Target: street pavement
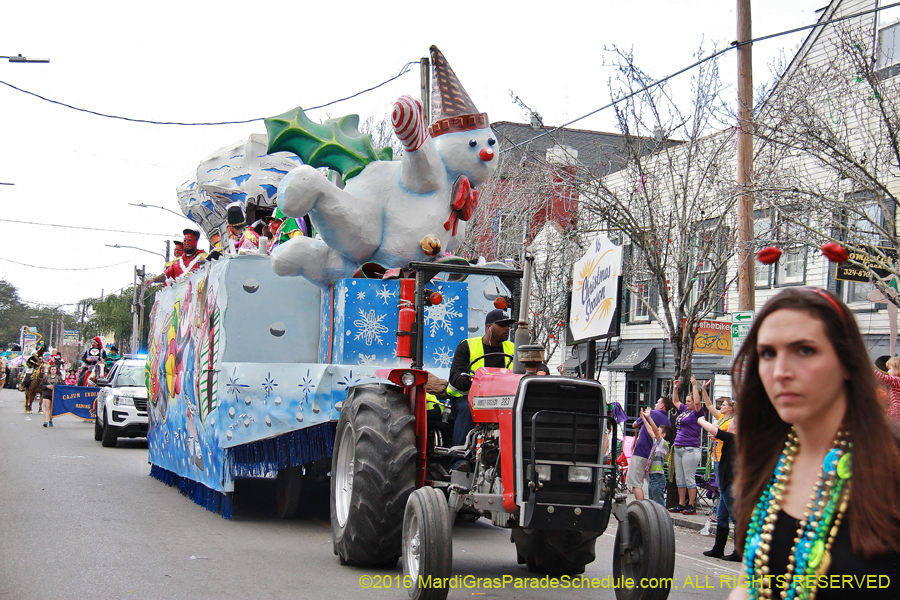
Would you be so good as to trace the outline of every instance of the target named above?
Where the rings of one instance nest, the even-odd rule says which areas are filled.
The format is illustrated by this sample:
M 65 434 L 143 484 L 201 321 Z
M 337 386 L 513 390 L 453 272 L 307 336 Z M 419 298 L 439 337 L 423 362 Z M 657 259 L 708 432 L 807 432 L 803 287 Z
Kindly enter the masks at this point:
M 222 520 L 149 475 L 146 441 L 122 439 L 117 448 L 103 448 L 93 440 L 93 425 L 68 417 L 56 418 L 54 428 L 42 428 L 40 416 L 23 414 L 21 392 L 0 390 L 0 600 L 115 598 L 131 599 L 366 598 L 403 599 L 407 592 L 396 589 L 403 569 L 364 569 L 341 566 L 332 551 L 326 488 L 310 492 L 300 519 L 282 522 L 275 514 L 273 481 L 238 480 L 233 520 Z M 611 589 L 529 589 L 548 583 L 517 564 L 508 533 L 482 519 L 474 523 L 459 523 L 454 529 L 453 575 L 470 584 L 477 578 L 500 578 L 501 587 L 479 586 L 451 591 L 450 598 L 479 597 L 506 598 L 615 598 Z M 712 539 L 680 525 L 676 529 L 676 586 L 669 598 L 724 598 L 729 593 L 727 578 L 738 574 L 737 564 L 704 557 L 701 552 L 711 546 Z M 588 566 L 584 576 L 601 584 L 612 575 L 612 552 L 616 528 L 614 520 L 597 542 L 597 560 Z M 703 526 L 706 516 L 678 517 L 677 523 Z M 393 589 L 363 589 L 380 584 Z

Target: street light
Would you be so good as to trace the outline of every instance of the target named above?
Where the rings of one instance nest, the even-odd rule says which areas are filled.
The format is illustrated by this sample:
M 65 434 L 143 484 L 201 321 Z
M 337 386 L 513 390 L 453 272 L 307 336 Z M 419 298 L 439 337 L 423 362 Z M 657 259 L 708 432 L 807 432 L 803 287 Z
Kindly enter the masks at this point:
M 21 54 L 14 56 L 0 56 L 0 59 L 8 59 L 8 62 L 13 63 L 48 63 L 51 61 L 48 59 L 29 59 Z M 0 185 L 15 185 L 12 183 L 0 182 Z
M 116 244 L 116 245 L 105 244 L 105 246 L 113 248 L 121 249 L 125 249 L 127 248 L 131 249 L 135 249 L 157 255 L 161 257 L 166 258 L 163 254 L 145 249 L 137 247 L 125 245 L 120 245 Z
M 183 218 L 190 220 L 188 217 L 181 213 L 174 211 L 163 206 L 155 205 L 151 205 L 143 203 L 127 203 L 130 205 L 144 208 L 149 207 L 161 209 L 169 212 Z
M 48 59 L 30 59 L 26 57 L 21 54 L 14 56 L 0 56 L 0 58 L 7 59 L 11 63 L 48 63 L 51 61 Z

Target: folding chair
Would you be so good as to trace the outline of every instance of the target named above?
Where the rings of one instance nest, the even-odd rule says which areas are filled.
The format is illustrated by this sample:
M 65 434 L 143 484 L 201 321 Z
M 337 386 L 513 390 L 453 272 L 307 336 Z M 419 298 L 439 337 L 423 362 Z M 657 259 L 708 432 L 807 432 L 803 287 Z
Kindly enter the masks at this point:
M 697 487 L 697 500 L 695 508 L 699 508 L 704 505 L 707 509 L 706 515 L 715 515 L 718 501 L 720 494 L 713 468 L 713 454 L 710 449 L 707 453 L 707 461 L 697 471 L 695 475 L 695 479 Z

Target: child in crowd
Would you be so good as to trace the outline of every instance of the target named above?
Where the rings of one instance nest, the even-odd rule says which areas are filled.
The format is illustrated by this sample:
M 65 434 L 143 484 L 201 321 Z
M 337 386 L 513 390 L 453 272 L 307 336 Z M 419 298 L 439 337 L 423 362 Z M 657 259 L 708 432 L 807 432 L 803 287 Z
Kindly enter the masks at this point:
M 646 467 L 649 478 L 648 488 L 650 499 L 665 508 L 665 496 L 666 480 L 664 469 L 670 445 L 674 439 L 675 433 L 673 429 L 666 425 L 658 427 L 650 415 L 650 407 L 641 412 L 641 418 L 647 431 L 651 432 L 654 441 L 650 451 L 650 458 Z
M 76 385 L 77 379 L 75 369 L 70 368 L 67 372 L 67 375 L 65 379 L 65 384 L 72 386 Z
M 889 403 L 886 410 L 886 414 L 896 420 L 900 420 L 900 357 L 896 356 L 889 359 L 886 364 L 889 373 L 886 374 L 876 368 L 874 372 L 877 379 L 881 383 L 889 386 Z

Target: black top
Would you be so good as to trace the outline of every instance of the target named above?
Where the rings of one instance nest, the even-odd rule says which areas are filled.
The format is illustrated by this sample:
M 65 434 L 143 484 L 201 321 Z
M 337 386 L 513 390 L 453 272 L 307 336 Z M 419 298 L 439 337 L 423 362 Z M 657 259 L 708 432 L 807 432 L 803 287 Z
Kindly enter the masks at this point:
M 721 457 L 719 462 L 718 479 L 717 484 L 720 490 L 725 490 L 732 485 L 734 478 L 735 436 L 734 434 L 719 428 L 715 437 L 723 442 Z
M 471 360 L 468 341 L 464 339 L 458 346 L 455 352 L 450 371 L 449 382 L 455 388 L 463 392 L 467 392 L 471 386 L 471 380 L 467 375 L 469 371 L 468 367 Z M 485 356 L 483 365 L 487 367 L 504 368 L 510 359 L 500 354 L 492 356 Z M 485 355 L 493 353 L 504 353 L 503 345 L 493 346 L 486 345 L 483 345 Z
M 820 582 L 817 593 L 817 600 L 844 600 L 850 598 L 855 598 L 895 600 L 900 597 L 900 553 L 890 553 L 867 559 L 860 555 L 854 554 L 852 550 L 848 520 L 846 513 L 831 549 L 832 559 L 827 581 Z M 779 585 L 783 584 L 789 555 L 800 522 L 781 510 L 777 516 L 768 564 L 774 589 L 773 598 L 780 590 Z M 855 580 L 847 579 L 842 581 L 839 576 L 856 576 Z

